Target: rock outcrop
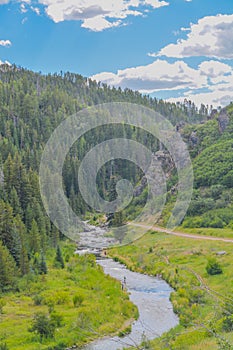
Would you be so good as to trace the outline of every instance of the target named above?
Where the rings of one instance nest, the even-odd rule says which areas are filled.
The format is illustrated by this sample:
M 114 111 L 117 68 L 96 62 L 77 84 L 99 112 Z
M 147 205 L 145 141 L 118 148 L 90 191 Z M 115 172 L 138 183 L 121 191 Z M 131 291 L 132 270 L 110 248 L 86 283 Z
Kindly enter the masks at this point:
M 226 108 L 223 108 L 220 112 L 218 119 L 219 129 L 220 133 L 223 133 L 225 131 L 229 124 L 229 119 L 230 121 L 229 114 L 228 116 Z

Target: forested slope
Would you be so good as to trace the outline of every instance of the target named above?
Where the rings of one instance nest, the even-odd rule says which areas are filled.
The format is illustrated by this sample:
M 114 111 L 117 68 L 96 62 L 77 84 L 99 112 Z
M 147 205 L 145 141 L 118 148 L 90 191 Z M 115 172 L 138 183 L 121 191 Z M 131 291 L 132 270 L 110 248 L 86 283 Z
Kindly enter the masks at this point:
M 0 247 L 0 256 L 1 260 L 0 289 L 4 290 L 15 286 L 15 277 L 32 272 L 36 274 L 43 273 L 45 269 L 44 264 L 47 247 L 56 246 L 61 237 L 57 229 L 52 225 L 43 208 L 40 196 L 38 180 L 38 172 L 41 154 L 47 141 L 54 130 L 64 118 L 75 113 L 88 106 L 100 103 L 119 101 L 137 103 L 152 108 L 167 117 L 174 124 L 206 118 L 206 110 L 202 109 L 199 113 L 194 105 L 186 104 L 178 106 L 148 97 L 127 89 L 124 91 L 99 84 L 79 75 L 70 73 L 63 73 L 45 76 L 39 73 L 35 73 L 16 66 L 1 65 L 0 70 L 0 239 L 2 243 Z M 82 157 L 94 142 L 98 143 L 101 138 L 98 129 L 92 136 L 88 135 L 75 146 L 75 152 L 71 152 L 67 157 L 64 169 L 64 185 L 66 192 L 75 211 L 84 215 L 88 209 L 81 197 L 77 185 L 77 168 Z M 107 197 L 111 196 L 114 183 L 120 168 L 125 168 L 118 162 L 115 167 L 111 165 L 111 181 L 107 166 L 99 178 L 99 189 L 101 194 Z M 123 174 L 135 183 L 139 181 L 141 173 L 131 165 L 128 165 L 127 171 Z M 147 146 L 157 149 L 157 141 L 152 140 L 148 137 L 146 142 Z M 136 137 L 137 130 L 129 130 L 132 138 Z M 112 130 L 104 130 L 108 133 L 112 133 Z
M 189 146 L 190 153 L 193 159 L 194 177 L 194 190 L 193 199 L 188 211 L 188 215 L 183 224 L 184 227 L 207 227 L 220 228 L 227 227 L 232 228 L 233 208 L 232 206 L 233 202 L 233 144 L 232 140 L 233 124 L 233 106 L 232 104 L 221 111 L 204 124 L 200 124 L 195 126 L 186 125 L 182 131 L 185 140 Z

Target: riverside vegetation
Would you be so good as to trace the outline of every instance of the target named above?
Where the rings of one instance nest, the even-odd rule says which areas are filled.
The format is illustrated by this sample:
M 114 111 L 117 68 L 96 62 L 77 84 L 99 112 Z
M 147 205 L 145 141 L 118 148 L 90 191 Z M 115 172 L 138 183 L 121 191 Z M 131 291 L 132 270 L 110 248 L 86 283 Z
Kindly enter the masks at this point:
M 51 250 L 47 250 L 47 257 L 48 273 L 38 276 L 32 273 L 28 274 L 20 279 L 16 291 L 3 294 L 0 300 L 0 349 L 32 349 L 63 349 L 75 345 L 80 346 L 96 338 L 105 336 L 107 334 L 117 334 L 120 330 L 122 334 L 128 330 L 128 320 L 137 318 L 137 309 L 129 300 L 127 293 L 121 291 L 121 283 L 102 273 L 102 268 L 95 263 L 95 257 L 91 255 L 82 256 L 74 255 L 75 245 L 67 242 L 62 242 L 62 255 L 58 254 Z M 64 255 L 65 263 L 62 269 L 61 259 Z
M 179 315 L 180 325 L 155 341 L 145 342 L 145 349 L 199 350 L 206 349 L 233 349 L 233 301 L 232 297 L 233 289 L 233 272 L 232 268 L 233 260 L 233 250 L 232 243 L 215 242 L 199 240 L 193 240 L 189 238 L 170 236 L 163 233 L 158 233 L 151 231 L 139 240 L 128 246 L 110 249 L 109 253 L 115 260 L 124 263 L 131 270 L 156 276 L 159 273 L 174 289 L 171 298 L 175 312 Z
M 94 338 L 119 331 L 124 333 L 124 321 L 137 317 L 137 312 L 120 289 L 119 283 L 105 276 L 92 257 L 73 257 L 74 246 L 68 242 L 50 221 L 44 211 L 39 191 L 38 172 L 42 150 L 53 131 L 66 117 L 94 104 L 116 101 L 136 103 L 156 110 L 171 121 L 188 145 L 194 168 L 195 179 L 193 199 L 180 229 L 186 232 L 225 237 L 232 237 L 233 219 L 233 145 L 232 141 L 233 115 L 233 104 L 220 111 L 207 112 L 213 108 L 202 105 L 199 110 L 190 100 L 176 105 L 131 91 L 111 88 L 76 74 L 66 73 L 43 75 L 15 66 L 0 65 L 0 294 L 0 349 L 59 349 L 76 343 L 80 345 Z M 172 299 L 175 311 L 179 314 L 181 326 L 149 345 L 145 339 L 145 346 L 157 349 L 232 349 L 233 309 L 231 298 L 232 286 L 232 251 L 230 243 L 195 241 L 153 233 L 149 233 L 131 246 L 114 249 L 110 253 L 133 269 L 152 274 L 160 273 L 175 289 Z M 167 201 L 160 224 L 165 225 L 176 199 L 177 187 L 177 175 L 169 155 L 151 135 L 130 126 L 117 125 L 94 130 L 75 143 L 66 158 L 63 170 L 64 190 L 74 211 L 84 219 L 90 219 L 92 223 L 105 222 L 117 226 L 139 214 L 147 196 L 147 187 L 143 185 L 143 173 L 131 163 L 120 160 L 109 162 L 101 169 L 97 177 L 97 185 L 100 195 L 107 200 L 114 200 L 116 195 L 115 184 L 122 177 L 130 180 L 138 192 L 129 206 L 124 211 L 106 218 L 93 212 L 83 200 L 78 187 L 78 171 L 79 165 L 86 152 L 101 141 L 116 137 L 125 137 L 137 140 L 156 153 L 160 152 L 163 167 L 168 179 Z

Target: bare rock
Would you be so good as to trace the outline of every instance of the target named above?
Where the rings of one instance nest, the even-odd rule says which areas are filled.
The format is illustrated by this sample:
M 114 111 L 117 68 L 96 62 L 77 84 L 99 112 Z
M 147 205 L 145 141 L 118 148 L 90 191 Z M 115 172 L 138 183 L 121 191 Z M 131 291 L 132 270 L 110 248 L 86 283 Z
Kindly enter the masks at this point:
M 218 119 L 219 129 L 220 133 L 223 133 L 228 126 L 229 124 L 229 118 L 230 120 L 228 113 L 227 115 L 227 111 L 224 107 L 224 109 L 222 109 L 219 115 Z

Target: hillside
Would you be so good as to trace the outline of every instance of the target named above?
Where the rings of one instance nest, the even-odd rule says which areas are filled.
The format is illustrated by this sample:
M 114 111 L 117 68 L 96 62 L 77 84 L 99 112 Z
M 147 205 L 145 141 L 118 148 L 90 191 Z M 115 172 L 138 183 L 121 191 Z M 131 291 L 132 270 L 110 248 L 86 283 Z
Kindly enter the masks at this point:
M 168 119 L 180 133 L 188 145 L 193 164 L 195 178 L 193 199 L 182 225 L 187 232 L 197 229 L 222 229 L 230 237 L 233 226 L 233 167 L 232 163 L 233 149 L 232 133 L 233 121 L 233 105 L 210 115 L 203 104 L 200 110 L 189 101 L 176 105 L 131 91 L 111 88 L 73 73 L 66 73 L 43 75 L 15 66 L 1 65 L 0 70 L 0 296 L 0 316 L 2 320 L 0 349 L 17 349 L 17 342 L 25 340 L 21 348 L 35 349 L 41 343 L 37 335 L 34 339 L 29 330 L 27 322 L 37 315 L 37 311 L 45 313 L 44 321 L 53 326 L 64 329 L 66 339 L 58 332 L 60 347 L 56 347 L 55 341 L 46 339 L 41 349 L 63 349 L 75 342 L 80 345 L 97 337 L 116 332 L 127 320 L 137 318 L 137 312 L 124 293 L 120 289 L 120 284 L 103 275 L 91 256 L 82 259 L 72 257 L 75 246 L 65 240 L 65 238 L 50 221 L 44 210 L 40 195 L 38 174 L 41 156 L 46 143 L 54 130 L 65 118 L 87 107 L 106 102 L 130 102 L 148 107 L 160 113 Z M 106 217 L 101 213 L 95 213 L 83 200 L 78 185 L 78 168 L 83 157 L 93 146 L 104 140 L 114 137 L 122 137 L 126 134 L 129 138 L 139 141 L 155 153 L 166 154 L 159 141 L 146 132 L 130 126 L 117 125 L 117 127 L 107 126 L 101 130 L 97 128 L 74 144 L 66 158 L 63 170 L 63 178 L 64 190 L 74 211 L 84 219 L 88 219 L 93 223 L 106 222 Z M 142 171 L 132 163 L 117 159 L 102 167 L 97 178 L 97 185 L 100 195 L 108 201 L 116 198 L 116 181 L 122 178 L 130 180 L 135 188 L 135 196 L 131 204 L 121 213 L 107 216 L 107 225 L 117 226 L 130 219 L 140 212 L 146 200 L 147 188 L 143 180 Z M 168 200 L 162 218 L 164 225 L 176 198 L 177 175 L 166 155 L 164 169 L 168 176 Z M 158 273 L 157 269 L 147 268 L 155 263 L 151 255 L 145 262 L 143 272 Z M 168 268 L 164 273 L 164 277 L 177 289 L 177 283 L 183 282 L 169 277 L 171 272 Z M 124 261 L 124 254 L 131 256 L 131 248 L 126 247 L 126 251 L 114 253 Z M 14 334 L 14 324 L 18 322 L 22 314 L 23 322 L 19 325 L 17 338 Z M 109 297 L 111 293 L 111 311 L 107 308 L 105 296 Z M 79 305 L 80 320 L 76 320 L 76 301 Z M 156 243 L 152 238 L 152 248 L 148 246 L 138 249 L 154 249 Z M 100 305 L 104 306 L 102 318 L 98 318 Z M 79 336 L 71 336 L 72 326 Z M 179 297 L 189 299 L 182 290 Z M 59 289 L 54 297 L 53 288 Z M 226 267 L 230 260 L 223 260 Z M 62 314 L 60 321 L 56 311 Z M 93 327 L 95 333 L 90 332 L 89 327 Z M 226 247 L 219 243 L 219 249 Z M 200 297 L 193 294 L 193 300 Z M 184 324 L 189 315 L 185 314 Z M 213 231 L 217 236 L 220 231 Z
M 227 227 L 232 228 L 233 206 L 233 166 L 232 162 L 233 152 L 232 134 L 233 120 L 233 105 L 230 105 L 204 124 L 198 125 L 194 127 L 190 126 L 185 127 L 182 132 L 184 138 L 188 144 L 193 163 L 194 175 L 194 190 L 193 199 L 188 211 L 186 218 L 183 224 L 184 227 L 205 227 L 220 228 Z
M 167 117 L 175 124 L 180 121 L 206 117 L 197 113 L 195 108 L 186 116 L 187 107 L 178 107 L 174 104 L 169 104 L 139 94 L 130 90 L 123 91 L 98 84 L 77 74 L 65 73 L 44 76 L 15 66 L 10 67 L 2 65 L 0 72 L 0 150 L 1 178 L 0 195 L 1 217 L 0 236 L 4 246 L 8 249 L 21 273 L 25 275 L 30 269 L 34 254 L 39 253 L 43 255 L 48 245 L 56 246 L 59 239 L 59 233 L 46 216 L 41 202 L 38 183 L 38 171 L 41 154 L 46 142 L 53 131 L 65 117 L 74 114 L 83 108 L 94 104 L 115 101 L 138 103 L 154 109 Z M 89 210 L 79 194 L 76 170 L 83 155 L 94 144 L 101 140 L 101 135 L 97 129 L 93 135 L 88 135 L 75 146 L 75 151 L 67 156 L 64 168 L 64 184 L 67 195 L 75 211 L 84 215 Z M 119 169 L 125 169 L 119 161 L 111 171 L 112 177 L 110 182 L 109 173 L 109 166 L 103 170 L 99 180 L 99 188 L 102 195 L 107 197 L 110 195 L 113 179 L 118 176 Z M 140 171 L 129 164 L 125 171 L 122 175 L 136 183 L 140 180 Z M 157 141 L 144 137 L 148 146 L 157 148 Z M 132 138 L 136 137 L 137 130 L 131 130 Z M 107 129 L 105 134 L 117 133 L 118 132 Z M 142 132 L 141 139 L 145 136 Z

